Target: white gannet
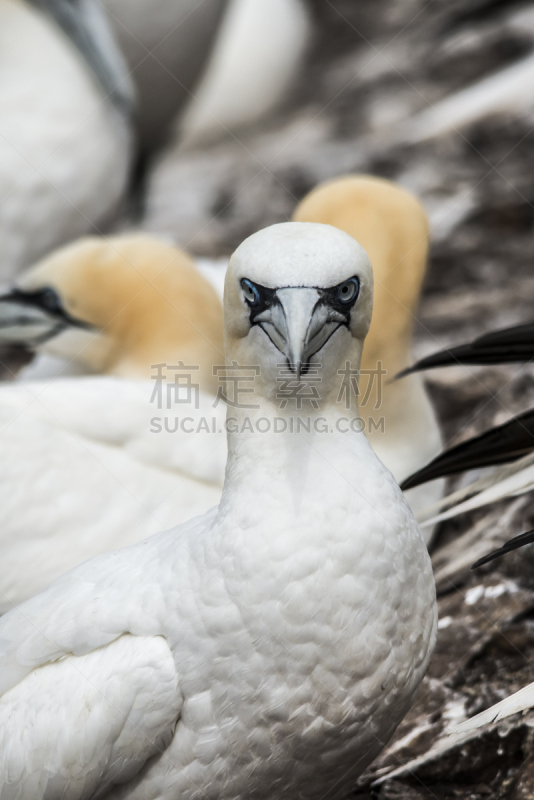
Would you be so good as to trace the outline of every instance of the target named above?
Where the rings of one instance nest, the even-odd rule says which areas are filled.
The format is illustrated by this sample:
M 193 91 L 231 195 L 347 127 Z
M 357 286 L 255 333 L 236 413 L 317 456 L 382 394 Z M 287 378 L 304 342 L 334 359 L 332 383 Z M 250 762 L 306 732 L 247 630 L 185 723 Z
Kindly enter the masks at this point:
M 89 560 L 0 621 L 0 798 L 98 797 L 169 800 L 204 795 L 232 799 L 345 798 L 356 778 L 383 747 L 408 708 L 427 667 L 435 639 L 436 607 L 431 565 L 421 533 L 394 479 L 374 454 L 358 425 L 345 433 L 347 417 L 359 421 L 356 399 L 348 412 L 337 404 L 339 370 L 347 360 L 358 366 L 372 310 L 372 271 L 366 253 L 351 237 L 326 225 L 284 223 L 254 234 L 233 255 L 225 285 L 225 335 L 227 363 L 258 367 L 246 405 L 229 411 L 229 457 L 221 505 L 205 515 L 133 547 Z M 320 378 L 304 407 L 278 402 L 281 369 L 301 384 Z
M 341 229 L 353 236 L 368 253 L 373 268 L 375 291 L 373 318 L 363 351 L 360 387 L 365 403 L 360 402 L 360 413 L 373 449 L 397 480 L 401 481 L 441 451 L 442 441 L 436 417 L 420 376 L 415 375 L 402 382 L 391 382 L 392 378 L 411 362 L 411 337 L 427 263 L 428 245 L 428 221 L 423 207 L 414 196 L 398 185 L 387 180 L 365 175 L 353 175 L 332 180 L 313 190 L 299 205 L 293 215 L 294 220 L 326 223 Z M 407 498 L 416 515 L 424 508 L 437 502 L 443 494 L 444 481 L 437 481 L 432 484 L 407 492 Z M 426 528 L 423 532 L 429 544 L 432 537 L 433 528 Z
M 403 487 L 423 486 L 427 481 L 468 470 L 497 467 L 477 480 L 443 498 L 438 502 L 423 510 L 426 518 L 424 525 L 430 525 L 497 501 L 531 491 L 534 487 L 534 410 L 530 409 L 503 423 L 447 449 L 404 481 Z M 529 323 L 488 333 L 470 342 L 429 355 L 401 373 L 399 377 L 418 371 L 461 364 L 477 365 L 522 362 L 530 361 L 534 352 L 534 324 Z
M 94 555 L 132 543 L 205 511 L 219 501 L 226 460 L 226 438 L 224 434 L 224 403 L 216 404 L 214 395 L 222 386 L 212 367 L 224 364 L 222 308 L 214 291 L 182 251 L 147 235 L 126 235 L 102 239 L 88 238 L 55 252 L 27 273 L 10 293 L 0 298 L 0 332 L 6 341 L 40 341 L 63 359 L 57 359 L 57 377 L 3 383 L 0 389 L 0 553 L 4 566 L 0 576 L 0 613 L 38 592 L 69 568 Z M 83 367 L 105 374 L 89 377 L 60 377 L 72 357 Z M 173 389 L 175 381 L 190 380 L 191 389 Z M 159 380 L 157 364 L 163 364 Z
M 146 0 L 102 0 L 109 19 L 126 60 L 136 87 L 138 128 L 143 147 L 150 150 L 164 142 L 172 122 L 195 90 L 209 57 L 227 5 L 227 0 Z
M 29 263 L 63 242 L 93 230 L 113 214 L 127 187 L 131 150 L 129 108 L 131 103 L 128 79 L 119 52 L 111 38 L 103 13 L 95 1 L 67 2 L 63 0 L 0 0 L 0 221 L 0 280 L 8 280 Z

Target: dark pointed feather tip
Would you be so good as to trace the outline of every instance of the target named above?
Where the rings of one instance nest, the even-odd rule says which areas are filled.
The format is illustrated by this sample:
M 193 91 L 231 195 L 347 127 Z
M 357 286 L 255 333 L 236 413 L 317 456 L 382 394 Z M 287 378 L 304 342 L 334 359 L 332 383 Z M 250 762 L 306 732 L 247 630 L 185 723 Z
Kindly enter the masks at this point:
M 417 371 L 417 365 L 413 365 L 413 366 L 407 368 L 403 370 L 402 370 L 392 377 L 391 382 L 397 381 L 398 380 Z
M 471 566 L 471 570 L 474 570 L 481 566 L 488 563 L 493 560 L 534 542 L 534 530 L 531 530 L 514 537 L 499 548 L 492 551 L 478 560 Z
M 501 551 L 499 547 L 499 550 L 493 551 L 485 556 L 477 560 L 470 568 L 471 571 L 475 570 L 484 565 L 488 563 L 501 555 Z
M 414 488 L 425 482 L 424 476 L 421 476 L 421 481 L 420 479 L 419 471 L 409 476 L 405 479 L 399 484 L 401 490 L 406 491 L 412 488 Z

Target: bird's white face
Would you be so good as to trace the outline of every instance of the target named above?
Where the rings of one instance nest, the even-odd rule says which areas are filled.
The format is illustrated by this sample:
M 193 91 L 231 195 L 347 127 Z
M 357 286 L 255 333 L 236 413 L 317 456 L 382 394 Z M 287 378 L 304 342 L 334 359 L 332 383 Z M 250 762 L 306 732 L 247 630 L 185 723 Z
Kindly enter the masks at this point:
M 339 386 L 338 371 L 349 360 L 353 368 L 359 367 L 363 342 L 371 321 L 373 282 L 371 265 L 366 253 L 352 237 L 330 226 L 311 223 L 283 223 L 263 230 L 247 239 L 235 252 L 230 262 L 225 285 L 225 324 L 227 361 L 260 368 L 255 388 L 262 396 L 273 400 L 279 387 L 281 374 L 289 375 L 298 381 L 313 380 L 323 401 Z

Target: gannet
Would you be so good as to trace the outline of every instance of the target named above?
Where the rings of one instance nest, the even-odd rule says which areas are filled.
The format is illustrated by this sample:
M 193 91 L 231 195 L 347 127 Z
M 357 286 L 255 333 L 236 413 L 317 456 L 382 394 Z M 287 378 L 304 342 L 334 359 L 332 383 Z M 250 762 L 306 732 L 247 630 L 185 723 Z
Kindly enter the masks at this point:
M 329 181 L 312 191 L 295 210 L 293 218 L 298 221 L 311 221 L 330 224 L 350 234 L 364 247 L 370 258 L 374 273 L 375 295 L 373 319 L 363 352 L 360 390 L 366 402 L 360 405 L 360 413 L 369 439 L 375 451 L 397 480 L 401 481 L 441 451 L 442 440 L 434 411 L 419 375 L 397 383 L 390 380 L 411 362 L 410 350 L 413 326 L 426 269 L 428 248 L 428 223 L 424 209 L 416 198 L 396 183 L 370 176 L 354 175 Z M 416 515 L 424 508 L 437 502 L 443 494 L 444 481 L 437 481 L 431 485 L 407 492 L 407 498 Z M 432 537 L 433 528 L 424 528 L 424 534 L 429 544 Z
M 100 239 L 91 237 L 64 247 L 28 271 L 10 292 L 0 297 L 0 333 L 6 341 L 41 342 L 46 352 L 42 361 L 19 380 L 0 385 L 0 554 L 4 567 L 0 575 L 0 613 L 35 594 L 68 569 L 93 555 L 136 542 L 205 511 L 219 501 L 225 468 L 224 402 L 216 402 L 224 375 L 216 365 L 224 365 L 222 308 L 215 292 L 183 252 L 150 236 L 135 234 Z M 65 367 L 72 358 L 80 366 L 101 374 L 91 376 L 64 377 Z M 191 389 L 173 389 L 176 380 L 190 382 Z M 50 353 L 63 357 L 51 362 L 57 372 L 50 374 Z
M 427 549 L 412 514 L 390 472 L 380 463 L 360 429 L 355 398 L 349 411 L 337 403 L 339 374 L 347 359 L 358 366 L 372 311 L 372 270 L 364 250 L 348 235 L 327 225 L 283 223 L 253 234 L 233 254 L 225 284 L 225 336 L 227 364 L 256 367 L 245 407 L 230 407 L 228 421 L 229 456 L 221 504 L 206 514 L 130 548 L 96 558 L 77 567 L 40 594 L 0 619 L 0 798 L 91 797 L 170 800 L 203 795 L 228 798 L 345 798 L 356 778 L 383 747 L 408 708 L 427 667 L 434 643 L 436 627 L 435 588 Z M 296 402 L 279 403 L 280 374 L 317 388 L 301 410 Z M 311 424 L 308 434 L 297 421 Z
M 215 291 L 196 269 L 193 260 L 183 251 L 155 237 L 140 232 L 105 237 L 86 237 L 51 253 L 18 278 L 12 290 L 0 295 L 0 342 L 30 346 L 39 352 L 62 359 L 62 370 L 72 361 L 81 369 L 94 373 L 139 379 L 150 379 L 155 365 L 161 362 L 174 363 L 178 354 L 182 362 L 197 366 L 196 379 L 204 391 L 216 393 L 219 385 L 212 368 L 223 359 L 222 308 Z M 39 374 L 30 366 L 24 376 L 26 380 Z
M 421 517 L 427 526 L 493 502 L 525 493 L 534 489 L 534 410 L 528 410 L 501 424 L 445 450 L 405 480 L 401 486 L 406 489 L 422 485 L 427 481 L 469 470 L 491 467 L 498 467 L 459 490 L 450 494 L 423 510 Z M 423 358 L 411 367 L 401 372 L 399 377 L 421 370 L 463 364 L 482 365 L 530 361 L 534 352 L 534 326 L 530 323 L 488 333 L 471 342 L 447 349 Z
M 0 218 L 0 238 L 1 242 L 0 281 L 9 280 L 23 267 L 61 243 L 94 229 L 113 214 L 124 193 L 128 180 L 131 145 L 130 118 L 131 98 L 128 78 L 100 8 L 94 0 L 84 0 L 75 3 L 62 0 L 0 0 Z
M 45 258 L 20 278 L 12 291 L 0 297 L 0 341 L 33 345 L 41 355 L 20 374 L 18 384 L 0 387 L 0 555 L 7 568 L 0 573 L 0 612 L 30 597 L 83 559 L 137 541 L 207 510 L 219 500 L 225 469 L 224 405 L 215 401 L 224 377 L 213 368 L 223 363 L 222 309 L 215 295 L 184 252 L 147 234 L 129 234 L 102 239 L 90 237 L 65 247 Z M 173 409 L 150 402 L 155 390 L 155 365 L 177 363 L 202 367 L 192 373 L 192 382 L 201 390 L 186 404 L 171 403 Z M 367 218 L 379 209 L 381 183 L 369 182 L 376 198 Z M 172 392 L 173 371 L 165 369 L 161 392 Z M 376 227 L 367 233 L 367 244 L 373 252 L 373 237 L 381 238 L 377 216 Z M 390 469 L 387 447 L 378 453 Z M 378 353 L 385 344 L 385 337 L 376 334 Z M 389 295 L 378 291 L 378 303 L 388 303 Z M 98 374 L 80 381 L 79 371 Z M 97 504 L 92 501 L 95 490 L 102 500 Z M 113 400 L 120 397 L 120 413 Z M 388 319 L 378 308 L 378 318 Z M 347 403 L 346 391 L 339 403 Z M 60 489 L 64 500 L 56 502 Z M 368 204 L 374 194 L 367 191 Z

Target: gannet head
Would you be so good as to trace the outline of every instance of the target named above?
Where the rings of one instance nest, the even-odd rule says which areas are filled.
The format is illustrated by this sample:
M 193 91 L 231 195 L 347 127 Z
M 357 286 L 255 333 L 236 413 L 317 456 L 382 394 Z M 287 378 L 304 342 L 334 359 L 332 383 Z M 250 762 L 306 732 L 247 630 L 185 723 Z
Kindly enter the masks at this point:
M 179 361 L 201 368 L 194 373 L 210 388 L 216 388 L 212 365 L 223 362 L 222 308 L 214 290 L 197 270 L 192 261 L 184 252 L 151 236 L 141 234 L 107 237 L 84 238 L 53 253 L 41 261 L 20 278 L 14 289 L 0 296 L 0 342 L 33 346 L 51 354 L 75 361 L 91 371 L 135 378 L 150 377 L 152 365 L 166 361 L 171 365 Z
M 225 334 L 227 362 L 237 361 L 241 365 L 256 365 L 261 368 L 260 393 L 271 398 L 277 386 L 276 376 L 283 367 L 299 380 L 309 374 L 312 369 L 319 374 L 327 395 L 339 369 L 348 359 L 357 370 L 360 362 L 362 346 L 370 324 L 372 309 L 373 281 L 371 265 L 363 248 L 349 235 L 328 225 L 308 223 L 282 223 L 262 230 L 248 238 L 235 252 L 230 261 L 225 283 Z

